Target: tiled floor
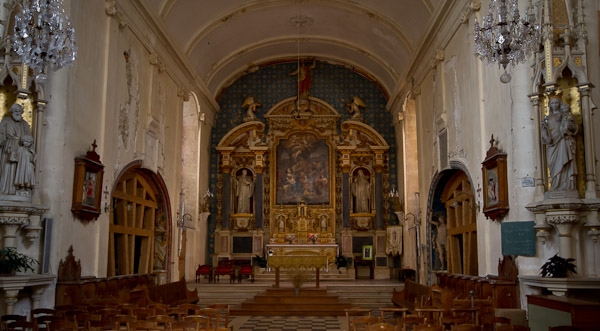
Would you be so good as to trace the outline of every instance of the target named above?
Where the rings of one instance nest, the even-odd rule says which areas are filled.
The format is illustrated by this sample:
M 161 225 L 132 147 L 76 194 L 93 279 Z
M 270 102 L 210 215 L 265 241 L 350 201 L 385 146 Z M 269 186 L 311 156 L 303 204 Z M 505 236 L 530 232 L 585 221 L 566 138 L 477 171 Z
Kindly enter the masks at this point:
M 238 316 L 232 322 L 233 330 L 236 331 L 296 331 L 338 331 L 347 330 L 345 317 L 329 317 L 325 316 L 311 317 L 301 316 L 303 317 L 293 316 Z

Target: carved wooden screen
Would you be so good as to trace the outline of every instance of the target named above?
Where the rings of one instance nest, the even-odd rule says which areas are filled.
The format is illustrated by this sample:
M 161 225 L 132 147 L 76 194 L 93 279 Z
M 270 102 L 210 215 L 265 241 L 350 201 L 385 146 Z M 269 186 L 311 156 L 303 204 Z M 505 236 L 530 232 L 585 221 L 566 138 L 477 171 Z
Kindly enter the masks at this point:
M 459 172 L 450 179 L 442 195 L 442 200 L 445 204 L 446 209 L 447 227 L 447 248 L 448 272 L 454 274 L 478 275 L 477 237 L 476 211 L 473 203 L 474 199 L 471 185 L 467 176 L 463 173 Z
M 155 261 L 155 234 L 161 236 L 166 233 L 167 227 L 163 224 L 162 229 L 155 229 L 155 220 L 157 213 L 157 196 L 155 187 L 136 171 L 132 171 L 123 175 L 113 192 L 113 209 L 110 214 L 108 268 L 108 276 L 112 276 L 132 274 L 143 274 L 152 273 L 154 266 L 161 261 Z M 162 256 L 162 263 L 166 269 L 168 252 L 168 240 L 165 239 Z

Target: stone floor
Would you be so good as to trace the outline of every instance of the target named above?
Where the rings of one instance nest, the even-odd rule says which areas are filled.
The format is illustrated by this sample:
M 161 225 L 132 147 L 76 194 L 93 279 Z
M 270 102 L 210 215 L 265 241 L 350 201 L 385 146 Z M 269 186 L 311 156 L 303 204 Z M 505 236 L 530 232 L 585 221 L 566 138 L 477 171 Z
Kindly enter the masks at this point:
M 231 325 L 234 331 L 247 331 L 251 330 L 256 331 L 336 331 L 348 330 L 345 316 L 335 317 L 320 316 L 316 317 L 278 316 L 237 316 L 232 319 Z

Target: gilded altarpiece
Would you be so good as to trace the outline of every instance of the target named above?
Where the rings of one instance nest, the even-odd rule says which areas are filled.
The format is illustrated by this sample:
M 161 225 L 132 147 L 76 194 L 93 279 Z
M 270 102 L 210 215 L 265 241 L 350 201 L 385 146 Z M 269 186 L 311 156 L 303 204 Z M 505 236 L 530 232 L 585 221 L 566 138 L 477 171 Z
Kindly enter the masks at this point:
M 387 151 L 389 147 L 381 135 L 363 122 L 351 120 L 340 123 L 341 116 L 332 106 L 317 98 L 299 99 L 294 97 L 280 101 L 264 114 L 264 123 L 257 120 L 246 122 L 234 128 L 223 137 L 216 148 L 219 154 L 219 171 L 217 181 L 217 198 L 216 258 L 250 258 L 256 255 L 311 255 L 326 256 L 328 264 L 332 264 L 337 253 L 352 254 L 352 236 L 370 237 L 377 243 L 380 235 L 385 243 L 385 216 L 390 210 L 384 198 L 389 191 Z M 247 251 L 241 252 L 233 246 L 236 237 L 253 237 Z M 244 185 L 254 187 L 251 197 L 246 196 L 241 200 Z M 386 256 L 384 247 L 374 257 Z

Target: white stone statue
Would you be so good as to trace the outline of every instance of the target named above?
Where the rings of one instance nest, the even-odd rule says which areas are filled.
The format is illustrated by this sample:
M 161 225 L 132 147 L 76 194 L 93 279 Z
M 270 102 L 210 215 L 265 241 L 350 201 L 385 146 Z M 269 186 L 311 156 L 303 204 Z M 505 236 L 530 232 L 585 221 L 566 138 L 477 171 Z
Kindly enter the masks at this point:
M 354 95 L 352 102 L 348 103 L 347 106 L 347 111 L 352 115 L 351 119 L 357 121 L 363 121 L 363 117 L 361 113 L 361 107 L 363 108 L 367 106 L 364 103 L 359 97 L 355 96 Z
M 370 212 L 369 204 L 370 192 L 370 182 L 369 178 L 365 176 L 363 170 L 359 169 L 353 183 L 352 190 L 355 199 L 354 210 L 355 213 L 366 213 Z
M 256 115 L 255 114 L 257 110 L 257 107 L 261 106 L 261 104 L 255 101 L 253 97 L 248 97 L 243 103 L 242 108 L 247 108 L 247 112 L 243 119 L 244 122 L 257 120 L 256 119 Z
M 35 174 L 36 154 L 33 145 L 33 137 L 29 135 L 26 135 L 21 138 L 21 145 L 18 150 L 17 157 L 17 165 L 14 183 L 17 189 L 27 190 L 33 188 L 35 184 Z
M 557 96 L 552 96 L 548 102 L 549 113 L 544 119 L 541 125 L 541 139 L 543 144 L 546 144 L 547 153 L 546 154 L 547 162 L 550 172 L 551 191 L 559 191 L 576 190 L 575 182 L 577 173 L 575 137 L 578 131 L 578 125 L 572 114 L 568 104 L 562 103 L 561 98 Z
M 238 204 L 237 207 L 237 213 L 250 213 L 251 211 L 250 205 L 251 199 L 253 195 L 254 189 L 254 183 L 252 177 L 248 175 L 248 169 L 243 169 L 241 175 L 237 178 L 237 182 L 236 191 Z
M 21 105 L 14 103 L 10 108 L 11 116 L 4 117 L 0 122 L 0 195 L 15 195 L 17 190 L 15 183 L 15 179 L 19 162 L 19 149 L 22 143 L 22 138 L 26 136 L 31 136 L 30 125 L 21 117 L 24 111 Z

